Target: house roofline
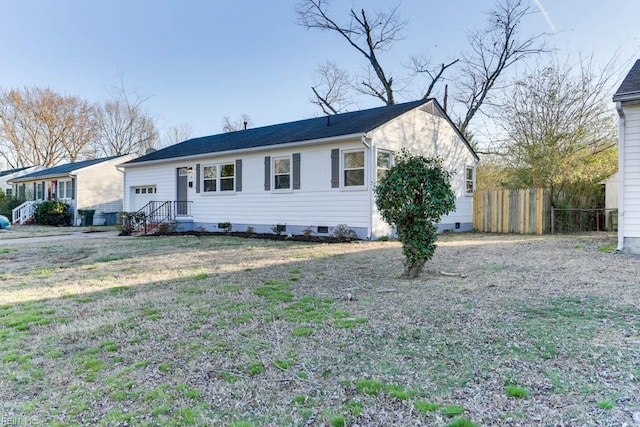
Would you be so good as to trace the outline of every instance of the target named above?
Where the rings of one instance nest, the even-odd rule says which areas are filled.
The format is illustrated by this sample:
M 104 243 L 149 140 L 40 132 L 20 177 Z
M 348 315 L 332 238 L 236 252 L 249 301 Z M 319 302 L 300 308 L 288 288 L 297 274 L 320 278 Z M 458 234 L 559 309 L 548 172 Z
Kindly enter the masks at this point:
M 627 101 L 640 100 L 640 91 L 633 91 L 629 92 L 617 93 L 613 95 L 613 100 L 614 102 L 623 101 Z
M 63 174 L 58 174 L 46 175 L 35 177 L 30 178 L 22 179 L 22 177 L 18 177 L 14 179 L 8 180 L 7 182 L 13 183 L 26 182 L 30 182 L 45 181 L 54 178 L 63 178 L 72 177 L 76 175 L 72 172 L 77 172 L 75 171 L 69 172 L 71 173 Z
M 203 158 L 208 158 L 216 156 L 237 154 L 238 153 L 247 153 L 265 151 L 272 149 L 288 148 L 292 147 L 324 144 L 334 142 L 341 142 L 347 140 L 361 140 L 362 137 L 366 137 L 367 132 L 359 132 L 357 133 L 316 139 L 278 144 L 230 150 L 225 150 L 170 158 L 130 163 L 122 163 L 116 166 L 123 168 L 129 168 L 167 163 L 172 163 L 178 161 L 183 161 L 195 160 Z
M 91 168 L 95 166 L 99 166 L 120 160 L 122 160 L 122 157 L 129 157 L 133 158 L 136 156 L 132 154 L 116 156 L 106 160 L 88 165 L 75 169 L 69 171 L 65 173 L 60 173 L 44 175 L 40 175 L 36 177 L 29 178 L 29 174 L 6 181 L 12 183 L 24 182 L 37 181 L 41 181 L 54 178 L 59 178 L 76 177 L 79 171 Z M 41 171 L 37 171 L 32 174 L 38 173 Z M 113 165 L 117 168 L 118 164 Z

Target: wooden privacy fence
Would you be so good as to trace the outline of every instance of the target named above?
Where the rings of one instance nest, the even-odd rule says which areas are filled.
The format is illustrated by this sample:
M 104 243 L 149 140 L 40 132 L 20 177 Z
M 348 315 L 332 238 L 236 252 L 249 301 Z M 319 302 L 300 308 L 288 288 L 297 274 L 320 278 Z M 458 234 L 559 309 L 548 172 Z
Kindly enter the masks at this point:
M 551 190 L 538 188 L 519 190 L 492 190 L 476 191 L 474 195 L 473 208 L 473 227 L 475 231 L 501 233 L 542 234 L 550 232 L 551 217 Z

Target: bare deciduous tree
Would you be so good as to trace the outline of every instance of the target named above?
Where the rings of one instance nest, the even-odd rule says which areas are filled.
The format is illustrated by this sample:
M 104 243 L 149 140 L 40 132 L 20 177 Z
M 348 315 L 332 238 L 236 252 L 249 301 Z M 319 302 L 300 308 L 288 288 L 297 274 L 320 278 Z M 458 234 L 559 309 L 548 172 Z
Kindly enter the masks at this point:
M 460 61 L 456 59 L 446 64 L 444 62 L 434 66 L 430 57 L 423 55 L 412 56 L 410 68 L 413 70 L 414 74 L 421 74 L 429 76 L 429 82 L 427 87 L 422 95 L 422 99 L 426 99 L 432 96 L 432 93 L 435 86 L 443 77 L 445 71 Z
M 88 144 L 94 137 L 96 128 L 92 107 L 85 101 L 77 97 L 60 95 L 50 89 L 34 87 L 21 90 L 4 91 L 0 93 L 0 154 L 6 161 L 10 167 L 19 167 L 37 165 L 49 167 L 65 161 L 73 162 L 84 156 Z
M 165 132 L 161 142 L 154 148 L 161 148 L 176 144 L 187 140 L 191 138 L 193 131 L 191 125 L 184 123 L 178 126 L 173 126 L 167 129 Z
M 405 27 L 407 22 L 399 18 L 397 12 L 398 6 L 393 7 L 387 12 L 375 12 L 371 18 L 363 7 L 358 11 L 351 9 L 349 13 L 349 23 L 339 24 L 329 13 L 330 0 L 303 0 L 297 5 L 296 10 L 299 24 L 307 28 L 330 31 L 338 34 L 366 59 L 376 78 L 364 78 L 355 88 L 363 93 L 376 97 L 389 106 L 395 103 L 393 83 L 393 77 L 387 75 L 381 65 L 378 57 L 379 53 L 389 49 L 394 42 L 402 38 L 402 31 Z
M 98 128 L 97 139 L 97 151 L 106 156 L 111 156 L 136 153 L 141 154 L 145 153 L 147 149 L 153 148 L 158 139 L 158 132 L 153 118 L 144 111 L 143 104 L 149 99 L 135 94 L 129 95 L 122 85 L 112 98 L 96 108 L 96 115 Z
M 222 128 L 223 132 L 232 132 L 246 129 L 252 126 L 253 122 L 249 115 L 244 112 L 239 120 L 233 121 L 228 115 L 223 118 Z
M 426 98 L 431 97 L 435 87 L 456 64 L 462 66 L 461 76 L 456 87 L 458 93 L 453 98 L 463 104 L 466 110 L 458 121 L 460 129 L 465 135 L 470 135 L 468 128 L 470 122 L 479 111 L 505 70 L 524 58 L 545 51 L 541 42 L 542 34 L 521 38 L 522 19 L 535 11 L 526 0 L 497 0 L 495 8 L 488 13 L 489 21 L 486 29 L 470 33 L 469 40 L 471 53 L 447 62 L 436 63 L 426 56 L 414 56 L 409 67 L 415 76 L 428 77 L 425 89 L 419 97 Z M 379 52 L 391 49 L 393 43 L 401 39 L 407 22 L 399 17 L 398 6 L 391 8 L 389 12 L 368 13 L 364 8 L 359 10 L 351 9 L 348 14 L 349 22 L 342 24 L 329 12 L 330 0 L 300 0 L 296 8 L 299 24 L 309 29 L 318 29 L 337 33 L 367 60 L 369 75 L 359 79 L 352 87 L 362 93 L 373 96 L 388 105 L 396 103 L 394 81 L 383 68 L 378 57 Z M 326 95 L 327 91 L 319 91 L 314 87 L 315 102 L 325 113 L 337 110 Z
M 327 61 L 326 63 L 320 64 L 316 70 L 316 75 L 318 83 L 312 87 L 314 98 L 310 101 L 322 110 L 324 114 L 336 114 L 347 111 L 348 107 L 352 104 L 352 100 L 349 91 L 352 87 L 350 79 L 346 71 L 340 68 L 335 62 Z
M 469 36 L 471 54 L 464 55 L 462 61 L 463 65 L 462 76 L 458 81 L 458 90 L 455 99 L 465 105 L 466 112 L 457 125 L 463 134 L 467 133 L 469 124 L 485 102 L 505 70 L 524 58 L 544 52 L 545 48 L 541 41 L 544 34 L 533 35 L 522 39 L 520 36 L 522 20 L 536 11 L 527 0 L 498 0 L 494 9 L 488 12 L 488 25 L 486 29 L 472 32 Z

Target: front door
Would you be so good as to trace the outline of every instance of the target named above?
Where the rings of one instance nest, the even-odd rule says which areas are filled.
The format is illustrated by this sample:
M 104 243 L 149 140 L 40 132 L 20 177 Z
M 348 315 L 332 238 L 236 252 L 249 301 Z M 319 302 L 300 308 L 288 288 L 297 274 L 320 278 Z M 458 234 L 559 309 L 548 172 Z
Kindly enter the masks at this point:
M 177 168 L 177 175 L 176 214 L 178 216 L 184 216 L 188 215 L 188 167 Z

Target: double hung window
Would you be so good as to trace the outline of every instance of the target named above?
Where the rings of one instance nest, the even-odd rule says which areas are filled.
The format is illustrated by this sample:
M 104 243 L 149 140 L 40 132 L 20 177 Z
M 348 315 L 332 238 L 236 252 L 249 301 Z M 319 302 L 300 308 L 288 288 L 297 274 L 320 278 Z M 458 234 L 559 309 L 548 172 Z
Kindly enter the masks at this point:
M 273 178 L 274 190 L 282 190 L 291 188 L 291 158 L 287 156 L 288 157 L 275 157 L 273 160 Z
M 68 180 L 64 181 L 58 181 L 57 184 L 57 198 L 61 200 L 70 199 L 74 198 L 73 197 L 73 193 L 72 182 L 71 180 Z
M 225 163 L 221 164 L 204 165 L 202 170 L 203 172 L 203 192 L 226 192 L 235 190 L 235 163 Z
M 379 181 L 384 178 L 387 174 L 393 163 L 393 159 L 392 152 L 381 150 L 377 150 L 376 169 L 376 180 Z
M 474 191 L 474 168 L 472 167 L 466 167 L 465 174 L 465 181 L 466 193 L 471 195 Z
M 365 186 L 365 154 L 364 150 L 358 150 L 356 151 L 347 151 L 343 152 L 343 185 L 346 187 L 350 187 Z

